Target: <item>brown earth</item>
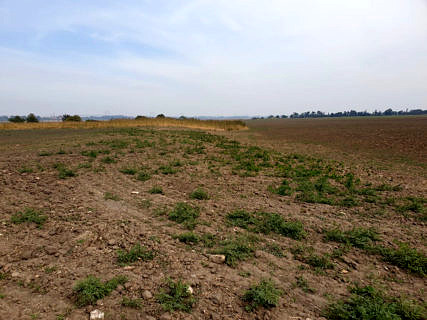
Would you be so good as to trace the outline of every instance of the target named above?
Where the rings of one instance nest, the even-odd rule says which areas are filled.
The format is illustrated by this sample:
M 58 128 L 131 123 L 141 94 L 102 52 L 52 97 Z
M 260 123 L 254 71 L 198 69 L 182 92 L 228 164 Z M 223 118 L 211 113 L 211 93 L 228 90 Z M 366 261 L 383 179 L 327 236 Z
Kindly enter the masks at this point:
M 427 162 L 427 116 L 415 116 L 411 117 L 382 117 L 352 118 L 329 118 L 307 119 L 274 119 L 246 121 L 252 132 L 256 132 L 265 140 L 279 141 L 284 144 L 294 143 L 326 147 L 330 153 L 338 153 L 346 155 L 352 155 L 357 154 L 359 158 L 367 157 L 376 159 L 397 161 L 409 164 L 426 166 Z
M 394 240 L 403 241 L 425 253 L 425 222 L 412 213 L 400 214 L 392 208 L 364 204 L 350 208 L 331 205 L 301 202 L 289 196 L 279 196 L 268 191 L 267 186 L 280 183 L 281 178 L 262 170 L 252 176 L 236 175 L 234 161 L 215 143 L 181 129 L 160 130 L 103 129 L 81 130 L 0 131 L 0 276 L 0 319 L 88 319 L 88 312 L 96 308 L 106 312 L 106 319 L 245 319 L 321 319 L 322 311 L 329 302 L 349 295 L 347 288 L 352 283 L 373 284 L 396 296 L 405 296 L 420 303 L 424 302 L 426 285 L 425 278 L 384 262 L 381 258 L 354 248 L 339 258 L 332 258 L 334 269 L 319 271 L 296 259 L 290 249 L 300 244 L 313 247 L 316 253 L 330 253 L 340 245 L 323 241 L 323 230 L 338 226 L 343 229 L 359 226 L 376 228 L 385 245 L 394 246 Z M 354 145 L 366 147 L 357 157 L 363 157 L 378 147 L 372 136 L 388 140 L 391 131 L 397 134 L 400 147 L 388 142 L 384 148 L 394 155 L 401 153 L 418 163 L 425 161 L 426 149 L 425 118 L 414 120 L 408 118 L 411 124 L 384 131 L 390 120 L 382 120 L 376 129 L 366 129 L 354 139 L 360 129 L 342 132 L 342 124 L 336 121 L 333 130 L 326 120 L 304 122 L 303 128 L 287 120 L 286 127 L 273 121 L 250 123 L 251 130 L 239 133 L 229 132 L 220 135 L 286 152 L 309 153 L 303 144 L 307 142 L 326 144 L 328 148 L 344 150 L 349 136 Z M 222 240 L 246 232 L 242 229 L 228 225 L 224 216 L 236 209 L 258 210 L 277 213 L 289 221 L 298 220 L 302 222 L 307 233 L 307 239 L 296 240 L 275 234 L 259 235 L 260 241 L 254 256 L 232 267 L 212 262 L 209 257 Z M 402 190 L 388 196 L 403 197 L 410 195 L 425 196 L 425 170 L 421 167 L 415 184 L 413 175 L 400 174 L 372 166 L 366 167 L 349 165 L 347 170 L 352 169 L 364 182 L 385 183 L 402 186 Z M 199 244 L 192 246 L 180 242 L 172 236 L 187 231 L 183 226 L 167 219 L 167 215 L 179 201 L 200 207 L 200 219 L 193 233 L 214 235 L 217 242 L 212 249 Z M 107 281 L 117 275 L 126 275 L 129 281 L 93 306 L 79 308 L 74 304 L 73 286 L 90 274 Z M 191 285 L 197 300 L 191 313 L 180 312 L 166 313 L 156 299 L 156 295 L 168 277 L 182 280 Z M 278 307 L 247 312 L 241 297 L 248 288 L 262 279 L 271 279 L 283 292 Z M 117 264 L 117 249 L 130 249 L 137 242 L 156 253 L 152 261 L 140 261 L 124 267 Z M 46 214 L 48 219 L 41 229 L 32 224 L 12 224 L 10 216 L 27 208 L 33 208 Z M 119 170 L 127 166 L 142 168 L 152 176 L 146 181 L 138 181 L 134 175 L 123 174 Z M 132 309 L 120 305 L 123 297 L 142 298 L 142 309 Z M 209 200 L 191 200 L 189 196 L 196 187 L 203 187 L 211 195 Z M 55 163 L 62 163 L 78 175 L 64 179 L 59 178 Z M 271 254 L 264 248 L 269 244 L 276 244 L 283 252 L 283 257 Z M 302 275 L 313 292 L 306 292 L 295 284 Z M 82 155 L 83 150 L 95 150 L 109 152 L 93 157 Z M 158 170 L 161 165 L 169 165 L 177 173 L 165 174 Z M 154 186 L 161 186 L 165 194 L 151 194 L 147 192 Z M 118 163 L 104 163 L 100 160 L 110 155 Z M 141 297 L 145 289 L 154 295 L 150 298 Z M 338 138 L 330 142 L 330 136 L 339 132 Z M 107 193 L 118 197 L 114 200 L 105 198 Z M 281 141 L 279 146 L 270 141 Z M 368 134 L 370 141 L 362 140 Z M 326 131 L 324 135 L 312 133 Z

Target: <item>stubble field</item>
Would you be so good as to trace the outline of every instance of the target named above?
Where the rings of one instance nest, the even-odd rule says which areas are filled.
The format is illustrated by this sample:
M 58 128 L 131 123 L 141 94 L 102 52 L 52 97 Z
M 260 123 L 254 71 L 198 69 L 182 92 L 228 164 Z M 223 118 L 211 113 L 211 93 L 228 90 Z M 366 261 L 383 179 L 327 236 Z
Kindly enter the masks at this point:
M 340 142 L 327 144 L 319 134 L 311 138 L 296 124 L 284 121 L 280 124 L 249 123 L 250 131 L 212 132 L 167 128 L 38 129 L 0 132 L 0 319 L 88 319 L 90 310 L 98 309 L 105 313 L 105 319 L 361 319 L 360 312 L 376 312 L 385 319 L 425 319 L 425 298 L 427 263 L 425 241 L 426 197 L 424 160 L 425 142 L 419 143 L 416 151 L 405 142 L 423 136 L 412 130 L 402 130 L 401 149 L 392 147 L 394 156 L 399 150 L 412 161 L 402 163 L 400 157 L 387 159 L 409 167 L 404 173 L 368 164 L 355 165 L 359 156 L 365 160 L 371 149 L 372 132 L 363 150 L 346 150 L 352 158 L 330 156 L 332 151 L 344 146 L 345 134 Z M 321 126 L 309 130 L 325 131 Z

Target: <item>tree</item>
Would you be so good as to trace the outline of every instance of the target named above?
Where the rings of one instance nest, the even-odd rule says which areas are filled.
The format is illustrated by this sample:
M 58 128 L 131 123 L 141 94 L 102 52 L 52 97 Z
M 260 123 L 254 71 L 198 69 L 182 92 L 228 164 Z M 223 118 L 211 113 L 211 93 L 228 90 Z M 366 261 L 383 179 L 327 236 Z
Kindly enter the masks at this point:
M 68 114 L 64 114 L 62 117 L 62 121 L 68 121 L 81 122 L 82 120 L 80 116 L 78 115 L 74 115 L 72 116 Z
M 21 123 L 25 122 L 25 117 L 21 117 L 17 115 L 17 116 L 10 117 L 8 120 L 10 122 L 17 123 Z
M 30 123 L 35 123 L 39 122 L 39 119 L 32 113 L 30 113 L 26 118 L 26 120 L 28 123 L 32 122 Z
M 165 115 L 163 114 L 159 114 L 155 117 L 158 118 L 165 118 Z

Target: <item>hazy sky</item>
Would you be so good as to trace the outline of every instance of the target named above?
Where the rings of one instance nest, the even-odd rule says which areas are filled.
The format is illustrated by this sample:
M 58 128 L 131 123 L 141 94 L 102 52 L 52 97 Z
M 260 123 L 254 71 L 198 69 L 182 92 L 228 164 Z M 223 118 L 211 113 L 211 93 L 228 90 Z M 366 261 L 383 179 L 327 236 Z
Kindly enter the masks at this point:
M 369 110 L 391 108 L 427 107 L 427 0 L 150 0 L 0 0 L 0 114 L 25 114 L 32 112 L 42 115 L 70 113 L 93 114 L 198 115 L 253 115 L 286 114 L 308 110 L 339 111 L 344 109 Z

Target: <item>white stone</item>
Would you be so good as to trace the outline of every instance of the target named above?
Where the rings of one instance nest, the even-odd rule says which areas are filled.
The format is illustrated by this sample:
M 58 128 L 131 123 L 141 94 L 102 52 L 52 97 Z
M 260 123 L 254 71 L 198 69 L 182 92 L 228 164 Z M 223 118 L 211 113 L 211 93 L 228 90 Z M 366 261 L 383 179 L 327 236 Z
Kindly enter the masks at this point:
M 225 255 L 210 255 L 209 258 L 210 261 L 216 263 L 220 264 L 225 262 L 226 258 Z
M 104 319 L 104 313 L 101 311 L 97 309 L 90 312 L 90 320 L 100 319 Z

